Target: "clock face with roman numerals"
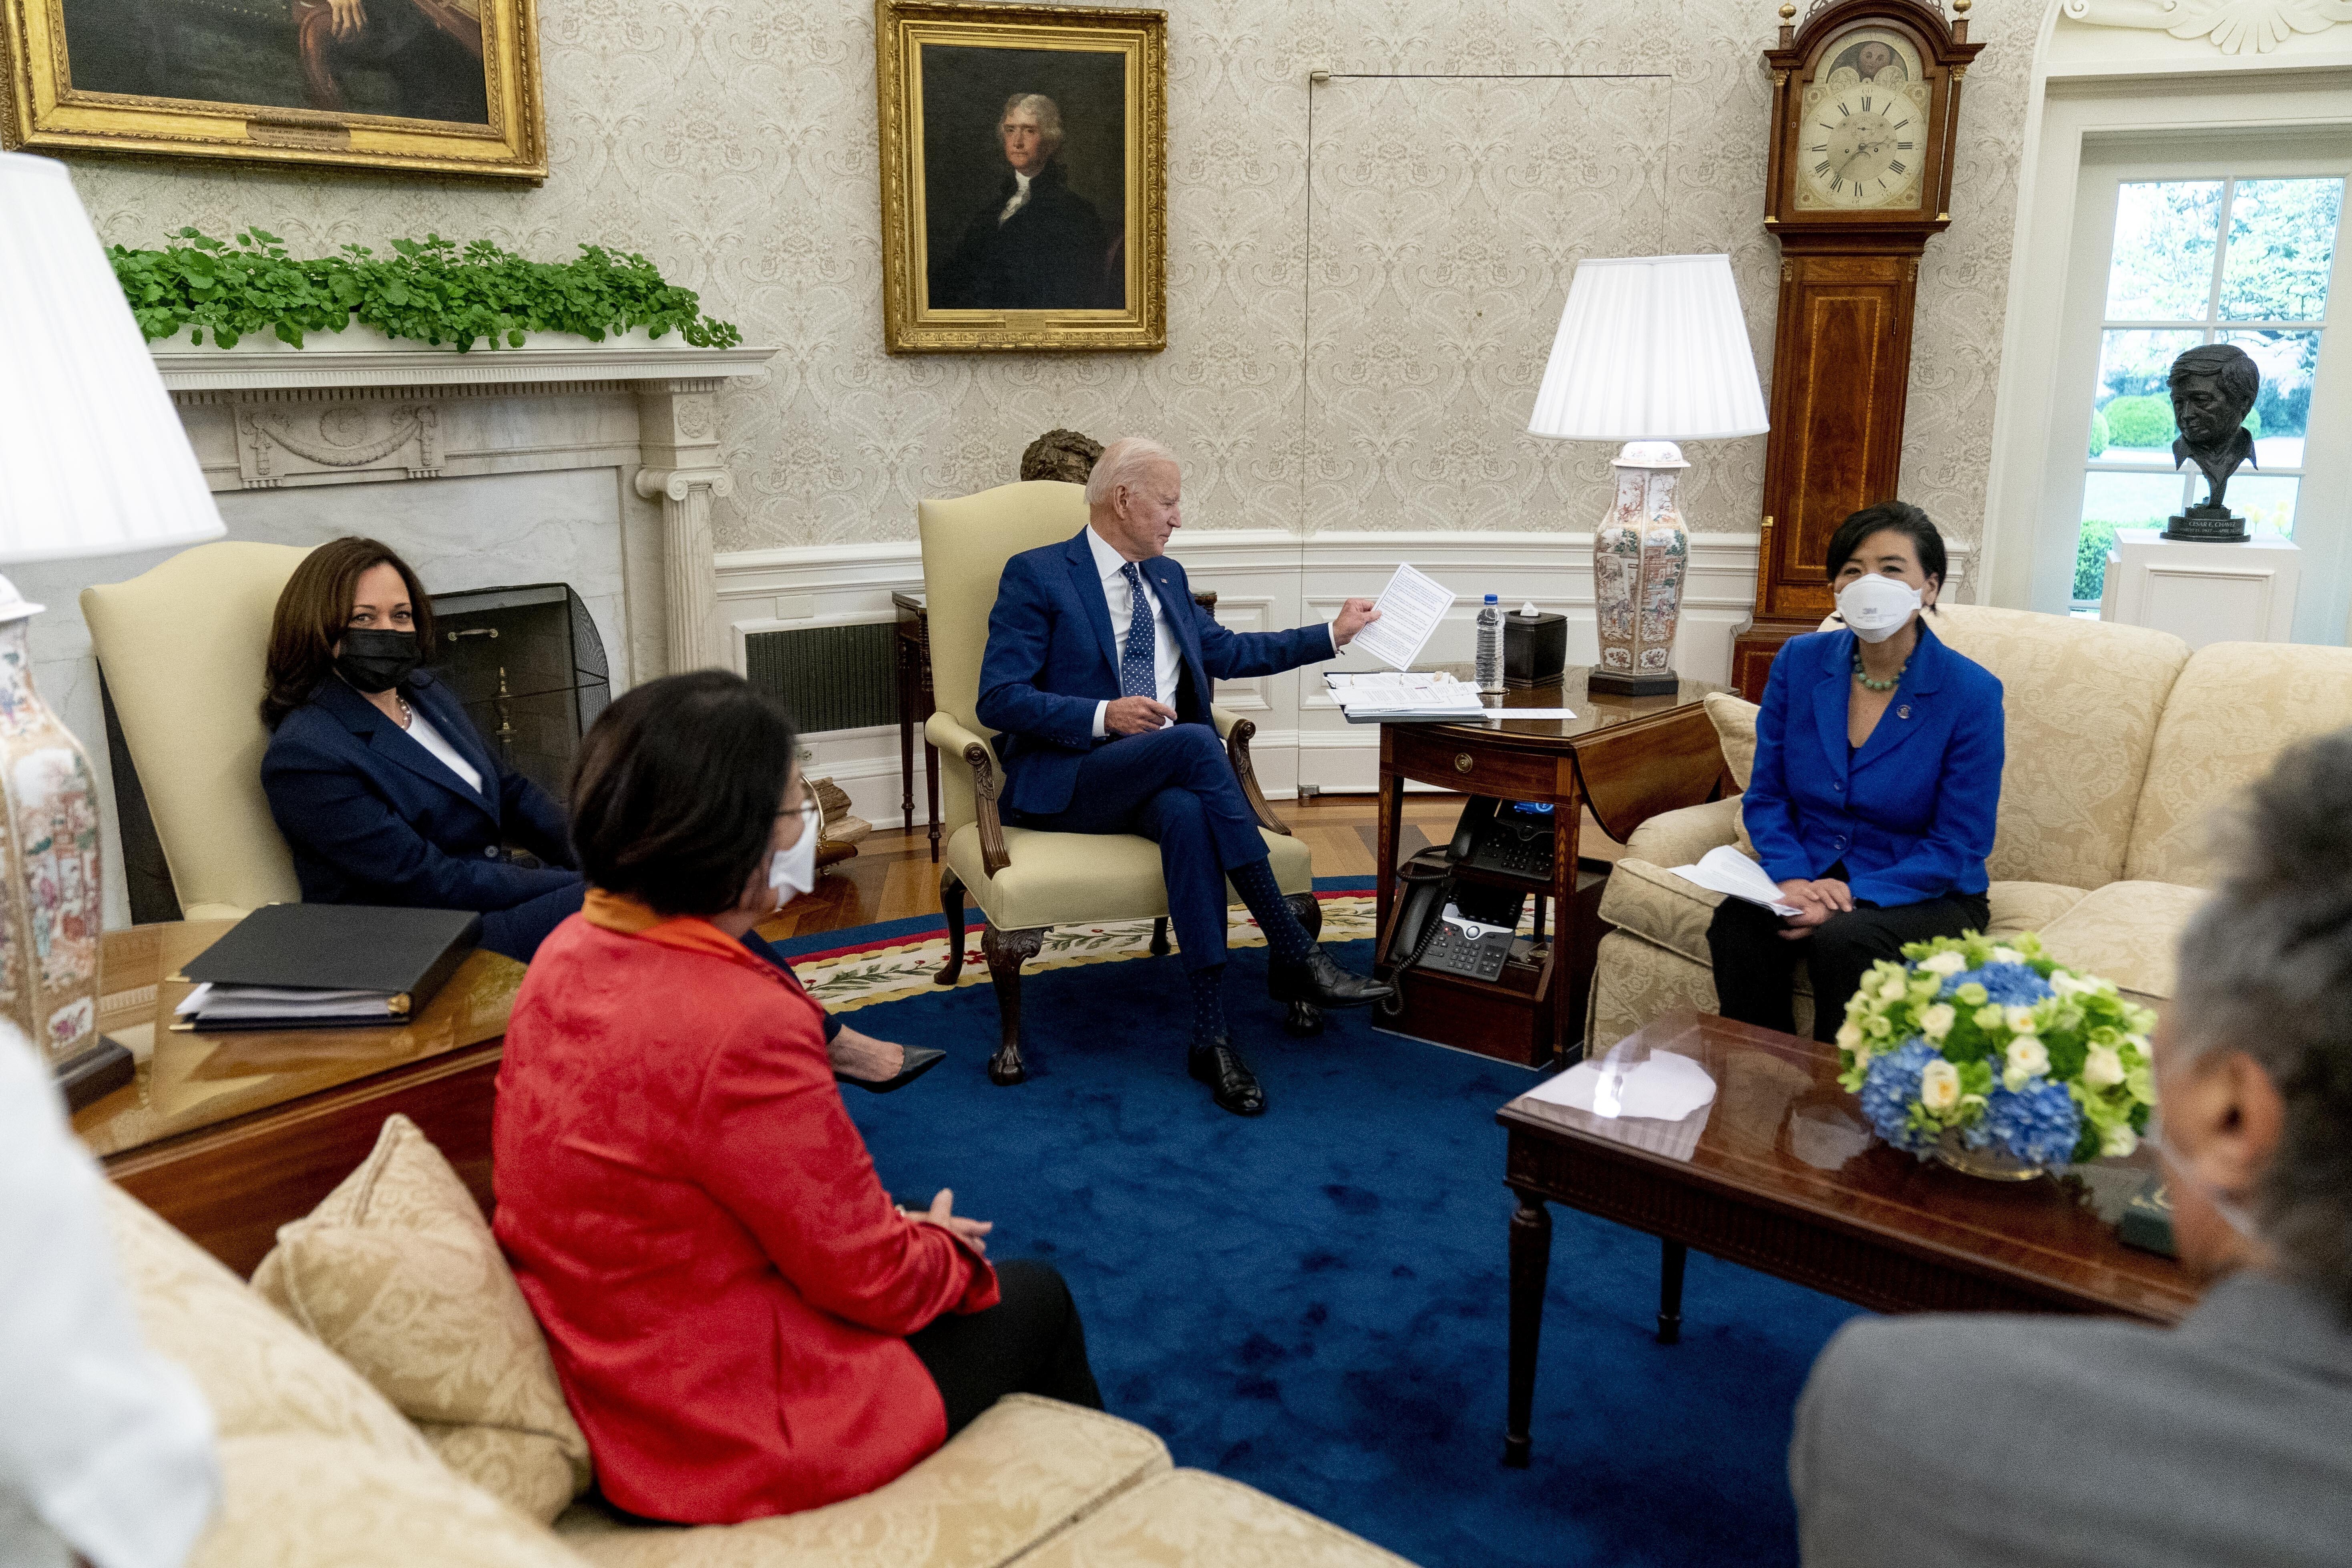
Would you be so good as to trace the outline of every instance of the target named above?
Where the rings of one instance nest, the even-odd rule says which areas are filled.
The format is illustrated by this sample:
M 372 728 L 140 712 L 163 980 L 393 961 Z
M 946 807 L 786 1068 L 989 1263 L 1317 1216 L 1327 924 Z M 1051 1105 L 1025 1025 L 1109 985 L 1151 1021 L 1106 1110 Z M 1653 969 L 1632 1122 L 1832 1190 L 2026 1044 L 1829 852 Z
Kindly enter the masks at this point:
M 1798 206 L 1811 210 L 1908 210 L 1919 207 L 1927 140 L 1929 84 L 1922 79 L 1919 58 L 1909 39 L 1892 30 L 1864 28 L 1840 37 L 1821 58 L 1826 66 L 1803 90 L 1801 124 L 1795 139 Z

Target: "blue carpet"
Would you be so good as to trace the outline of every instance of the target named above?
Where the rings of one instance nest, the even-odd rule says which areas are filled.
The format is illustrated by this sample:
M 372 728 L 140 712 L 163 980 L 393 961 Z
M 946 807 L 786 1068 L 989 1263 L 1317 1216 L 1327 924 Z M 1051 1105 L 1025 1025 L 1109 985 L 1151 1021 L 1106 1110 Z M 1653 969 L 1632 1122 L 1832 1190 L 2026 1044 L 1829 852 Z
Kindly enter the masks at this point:
M 1524 1070 L 1373 1033 L 1364 1012 L 1339 1014 L 1321 1038 L 1291 1041 L 1265 997 L 1265 949 L 1236 949 L 1228 980 L 1230 1022 L 1270 1098 L 1267 1115 L 1247 1121 L 1217 1111 L 1182 1068 L 1189 1008 L 1174 957 L 1045 971 L 1024 982 L 1031 1082 L 1002 1090 L 982 1071 L 997 1031 L 993 996 L 985 985 L 864 1008 L 854 1022 L 880 1037 L 947 1048 L 954 1058 L 901 1094 L 847 1097 L 886 1184 L 902 1194 L 956 1189 L 958 1211 L 995 1221 L 992 1253 L 1053 1261 L 1074 1288 L 1108 1408 L 1160 1433 L 1181 1465 L 1213 1469 L 1296 1503 L 1423 1564 L 1787 1564 L 1798 1557 L 1784 1464 L 1793 1404 L 1815 1353 L 1856 1308 L 1696 1254 L 1690 1260 L 1681 1345 L 1654 1343 L 1658 1245 L 1653 1238 L 1557 1206 L 1530 1470 L 1504 1469 L 1508 1215 L 1496 1108 L 1537 1081 Z M 862 930 L 793 943 L 806 952 L 880 934 Z M 1369 942 L 1334 949 L 1351 968 L 1370 965 Z

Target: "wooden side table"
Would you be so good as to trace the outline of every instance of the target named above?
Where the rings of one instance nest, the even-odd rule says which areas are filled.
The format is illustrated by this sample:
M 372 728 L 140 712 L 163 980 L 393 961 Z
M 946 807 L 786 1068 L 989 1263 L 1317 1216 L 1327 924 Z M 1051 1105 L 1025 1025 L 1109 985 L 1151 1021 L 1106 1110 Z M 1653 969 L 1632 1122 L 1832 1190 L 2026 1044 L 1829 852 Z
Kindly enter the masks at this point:
M 1512 689 L 1488 700 L 1502 717 L 1476 723 L 1399 723 L 1381 726 L 1376 885 L 1381 953 L 1386 958 L 1393 942 L 1402 786 L 1410 779 L 1463 794 L 1553 805 L 1553 865 L 1548 882 L 1461 868 L 1462 879 L 1535 891 L 1537 956 L 1531 964 L 1508 966 L 1491 983 L 1416 967 L 1400 976 L 1402 1008 L 1393 1026 L 1402 1032 L 1530 1067 L 1574 1058 L 1601 930 L 1597 910 L 1603 875 L 1578 864 L 1580 810 L 1588 805 L 1607 833 L 1621 842 L 1651 816 L 1712 799 L 1728 779 L 1720 748 L 1700 700 L 1722 687 L 1686 679 L 1674 695 L 1632 699 L 1588 692 L 1584 668 L 1571 668 L 1558 685 Z M 1574 720 L 1512 721 L 1510 708 L 1570 708 Z M 1552 940 L 1544 944 L 1547 904 Z
M 906 826 L 913 826 L 913 761 L 917 737 L 935 707 L 927 620 L 927 602 L 925 595 L 900 591 L 891 594 L 896 620 L 897 676 L 902 766 L 902 811 Z M 940 859 L 940 834 L 938 753 L 926 741 L 922 745 L 925 758 L 929 858 L 934 864 Z M 1213 616 L 1219 597 L 1214 591 L 1194 591 L 1192 601 Z
M 167 978 L 232 928 L 233 920 L 152 924 L 105 933 L 101 953 L 100 1028 L 133 1051 L 136 1079 L 74 1115 L 73 1129 L 114 1181 L 240 1275 L 248 1274 L 274 1242 L 278 1226 L 304 1215 L 367 1156 L 385 1117 L 399 1111 L 415 1121 L 457 1171 L 487 1214 L 490 1205 L 490 1121 L 505 1029 L 525 965 L 484 950 L 470 955 L 412 1024 L 399 1026 L 200 1034 L 173 1030 L 173 1009 L 192 987 Z

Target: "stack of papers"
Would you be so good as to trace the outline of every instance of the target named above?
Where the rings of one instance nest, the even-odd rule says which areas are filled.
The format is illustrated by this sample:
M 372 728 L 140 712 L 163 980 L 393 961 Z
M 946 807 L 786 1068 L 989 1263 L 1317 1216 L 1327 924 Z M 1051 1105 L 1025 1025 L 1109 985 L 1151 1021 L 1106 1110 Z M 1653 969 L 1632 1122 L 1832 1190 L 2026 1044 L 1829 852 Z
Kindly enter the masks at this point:
M 1798 907 L 1781 901 L 1778 886 L 1759 864 L 1727 844 L 1709 850 L 1696 865 L 1673 868 L 1673 874 L 1704 888 L 1748 901 L 1783 916 L 1799 914 Z
M 376 990 L 306 988 L 200 984 L 174 1009 L 176 1016 L 207 1030 L 294 1027 L 404 1022 L 411 1004 L 408 994 Z
M 1475 688 L 1444 673 L 1404 672 L 1327 674 L 1327 686 L 1350 722 L 1383 722 L 1407 721 L 1446 721 L 1485 718 L 1488 713 Z

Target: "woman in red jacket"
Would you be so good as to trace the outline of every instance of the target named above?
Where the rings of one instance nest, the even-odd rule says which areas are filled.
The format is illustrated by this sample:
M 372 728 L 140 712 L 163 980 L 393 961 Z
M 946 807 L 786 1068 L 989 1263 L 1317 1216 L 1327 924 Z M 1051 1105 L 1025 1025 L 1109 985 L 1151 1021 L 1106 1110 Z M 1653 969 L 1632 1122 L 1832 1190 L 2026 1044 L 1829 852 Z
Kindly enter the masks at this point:
M 630 1512 L 683 1523 L 727 1522 L 813 1508 L 869 1490 L 901 1473 L 1007 1392 L 1032 1392 L 1100 1408 L 1076 1309 L 1058 1273 L 1035 1263 L 987 1264 L 983 1224 L 953 1215 L 948 1191 L 919 1213 L 892 1205 L 841 1101 L 827 1058 L 819 1007 L 786 972 L 748 952 L 740 935 L 813 883 L 816 819 L 794 764 L 796 735 L 779 706 L 734 676 L 711 671 L 653 681 L 613 703 L 585 737 L 572 787 L 573 841 L 592 890 L 537 951 L 507 1033 L 494 1126 L 495 1228 L 541 1325 L 609 1500 Z

